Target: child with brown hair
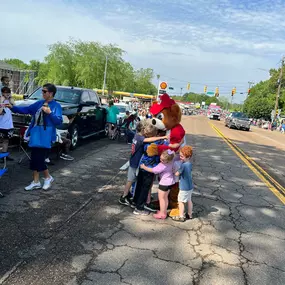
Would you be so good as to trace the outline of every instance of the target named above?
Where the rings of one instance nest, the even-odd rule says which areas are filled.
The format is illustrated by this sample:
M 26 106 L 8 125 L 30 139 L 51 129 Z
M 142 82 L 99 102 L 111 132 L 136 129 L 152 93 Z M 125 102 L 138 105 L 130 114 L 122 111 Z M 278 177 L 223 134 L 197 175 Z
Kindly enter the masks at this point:
M 154 177 L 154 173 L 149 172 L 144 170 L 145 169 L 140 168 L 138 174 L 136 187 L 133 201 L 136 208 L 133 213 L 136 215 L 149 215 L 149 209 L 146 209 L 146 205 L 149 192 L 153 183 Z M 144 144 L 144 153 L 140 162 L 140 164 L 143 164 L 149 168 L 153 168 L 159 164 L 160 160 L 160 156 L 147 156 L 147 149 L 150 143 L 146 143 L 148 144 Z M 151 124 L 147 124 L 144 130 L 145 137 L 152 137 L 157 136 L 158 130 Z M 154 142 L 155 144 L 159 145 L 165 143 L 161 136 L 160 139 Z
M 166 136 L 156 137 L 156 129 L 153 125 L 147 124 L 144 120 L 137 125 L 136 131 L 137 131 L 133 140 L 132 145 L 131 156 L 129 161 L 129 165 L 127 177 L 127 182 L 123 194 L 119 199 L 119 203 L 128 206 L 132 205 L 131 200 L 132 194 L 131 196 L 130 190 L 132 185 L 137 179 L 137 170 L 139 166 L 140 161 L 144 153 L 144 144 L 151 143 L 162 140 L 166 138 Z
M 175 174 L 175 175 L 179 177 L 179 192 L 178 196 L 179 212 L 179 216 L 176 216 L 172 218 L 175 221 L 180 222 L 184 222 L 186 218 L 185 217 L 185 205 L 187 202 L 188 208 L 188 214 L 190 219 L 192 219 L 192 213 L 193 207 L 192 198 L 191 200 L 193 190 L 192 173 L 192 164 L 190 161 L 193 151 L 191 146 L 187 146 L 182 147 L 179 152 L 182 163 L 179 169 Z
M 159 184 L 158 196 L 160 209 L 157 213 L 153 215 L 154 218 L 159 219 L 165 219 L 167 218 L 168 196 L 170 190 L 172 186 L 175 182 L 173 170 L 173 161 L 175 154 L 174 152 L 170 150 L 166 150 L 161 154 L 160 159 L 160 163 L 156 166 L 152 168 L 148 167 L 143 164 L 141 166 L 142 169 L 151 173 L 158 174 L 159 174 L 160 179 Z

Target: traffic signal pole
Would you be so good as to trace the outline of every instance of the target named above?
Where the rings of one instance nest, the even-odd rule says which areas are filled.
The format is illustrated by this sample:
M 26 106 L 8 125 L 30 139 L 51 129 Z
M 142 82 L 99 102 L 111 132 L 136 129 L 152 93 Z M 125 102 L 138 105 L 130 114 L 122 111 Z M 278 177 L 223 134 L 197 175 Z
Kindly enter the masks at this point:
M 280 94 L 281 88 L 281 84 L 283 72 L 284 61 L 284 57 L 283 55 L 281 63 L 281 67 L 278 81 L 278 87 L 276 95 L 275 109 L 274 110 L 275 112 L 274 119 L 276 119 L 278 110 L 278 106 Z

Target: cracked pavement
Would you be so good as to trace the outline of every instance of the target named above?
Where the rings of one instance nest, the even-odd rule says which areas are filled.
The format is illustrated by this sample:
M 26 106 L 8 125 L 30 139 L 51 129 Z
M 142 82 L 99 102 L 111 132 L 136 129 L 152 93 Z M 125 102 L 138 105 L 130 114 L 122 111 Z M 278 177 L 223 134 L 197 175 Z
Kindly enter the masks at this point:
M 184 117 L 183 124 L 188 134 L 186 142 L 194 147 L 194 164 L 193 177 L 195 188 L 193 196 L 194 210 L 197 217 L 184 223 L 177 223 L 169 219 L 162 221 L 154 220 L 151 216 L 141 217 L 133 215 L 130 208 L 119 205 L 117 201 L 125 183 L 126 172 L 118 170 L 128 159 L 129 147 L 102 140 L 88 143 L 75 152 L 81 153 L 75 162 L 59 165 L 54 174 L 57 179 L 54 190 L 45 193 L 41 192 L 23 193 L 19 186 L 4 199 L 0 200 L 1 218 L 6 234 L 1 233 L 1 255 L 7 258 L 2 277 L 6 271 L 5 281 L 0 284 L 9 285 L 15 284 L 20 285 L 65 284 L 69 285 L 158 284 L 212 285 L 227 284 L 235 285 L 244 284 L 285 284 L 285 264 L 283 254 L 285 247 L 285 215 L 284 206 L 213 131 L 204 117 Z M 91 145 L 91 151 L 85 152 L 81 148 L 88 149 Z M 14 270 L 7 272 L 17 264 Z

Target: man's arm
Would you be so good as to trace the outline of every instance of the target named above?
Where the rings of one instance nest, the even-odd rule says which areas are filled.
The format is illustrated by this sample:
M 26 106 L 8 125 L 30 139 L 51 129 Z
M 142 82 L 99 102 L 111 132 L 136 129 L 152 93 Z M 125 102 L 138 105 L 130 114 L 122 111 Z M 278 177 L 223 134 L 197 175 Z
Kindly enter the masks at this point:
M 34 115 L 36 112 L 38 108 L 38 102 L 34 102 L 36 103 L 31 104 L 33 105 L 21 107 L 19 106 L 10 106 L 12 107 L 11 110 L 12 112 L 22 114 L 27 114 Z

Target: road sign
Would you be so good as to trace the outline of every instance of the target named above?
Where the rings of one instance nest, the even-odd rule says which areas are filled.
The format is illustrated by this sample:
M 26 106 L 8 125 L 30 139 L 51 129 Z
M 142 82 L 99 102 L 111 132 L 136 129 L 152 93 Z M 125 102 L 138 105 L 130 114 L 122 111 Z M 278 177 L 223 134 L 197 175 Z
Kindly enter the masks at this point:
M 214 92 L 208 92 L 205 94 L 210 95 L 214 95 L 216 93 Z
M 160 85 L 160 89 L 161 89 L 165 90 L 167 87 L 168 86 L 166 82 L 161 82 Z
M 168 87 L 169 90 L 174 90 L 174 88 L 172 87 Z
M 159 94 L 165 94 L 166 92 L 166 90 L 159 90 Z

